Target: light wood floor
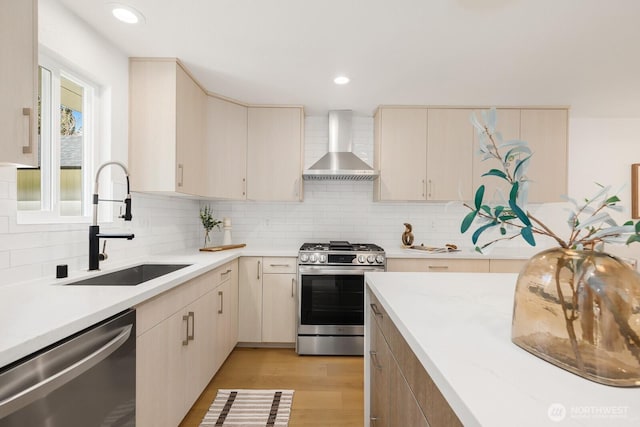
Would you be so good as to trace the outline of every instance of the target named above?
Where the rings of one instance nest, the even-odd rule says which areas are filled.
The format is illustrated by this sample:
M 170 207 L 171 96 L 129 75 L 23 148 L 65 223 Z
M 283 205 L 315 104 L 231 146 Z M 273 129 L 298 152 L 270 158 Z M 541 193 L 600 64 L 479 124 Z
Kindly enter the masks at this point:
M 289 427 L 309 427 L 313 426 L 332 427 L 363 427 L 364 398 L 363 387 L 363 358 L 350 356 L 298 356 L 293 349 L 236 348 L 209 384 L 180 425 L 180 427 L 197 427 L 214 399 L 219 388 L 249 388 L 264 389 L 279 388 L 295 390 Z

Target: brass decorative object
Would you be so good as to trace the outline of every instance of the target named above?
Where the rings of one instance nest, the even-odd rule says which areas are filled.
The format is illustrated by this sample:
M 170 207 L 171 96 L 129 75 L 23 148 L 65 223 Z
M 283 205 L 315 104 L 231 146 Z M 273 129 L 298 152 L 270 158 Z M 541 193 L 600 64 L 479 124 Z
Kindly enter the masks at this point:
M 408 223 L 404 223 L 405 229 L 405 230 L 402 235 L 402 244 L 405 246 L 412 246 L 414 240 L 414 236 L 412 232 L 412 225 Z
M 516 287 L 512 323 L 512 342 L 548 362 L 573 373 L 596 382 L 614 386 L 631 387 L 640 385 L 640 275 L 626 263 L 608 254 L 596 251 L 553 248 L 539 253 L 530 259 L 519 275 Z

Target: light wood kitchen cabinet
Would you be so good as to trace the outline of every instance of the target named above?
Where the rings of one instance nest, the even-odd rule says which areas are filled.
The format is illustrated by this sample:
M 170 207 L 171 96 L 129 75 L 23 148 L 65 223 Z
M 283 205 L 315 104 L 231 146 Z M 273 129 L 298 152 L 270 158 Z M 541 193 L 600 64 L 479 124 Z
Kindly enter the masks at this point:
M 490 272 L 495 273 L 519 273 L 524 265 L 529 261 L 525 259 L 489 259 L 490 267 Z
M 296 275 L 297 265 L 295 257 L 241 257 L 239 268 L 239 342 L 250 343 L 285 343 L 290 344 L 295 342 L 297 286 L 297 280 Z
M 533 153 L 528 169 L 527 175 L 530 181 L 528 196 L 528 201 L 532 203 L 557 202 L 562 200 L 560 196 L 566 194 L 567 190 L 568 109 L 564 108 L 514 108 L 512 109 L 497 109 L 497 129 L 502 135 L 504 141 L 518 139 L 527 142 Z M 481 184 L 485 184 L 485 203 L 504 203 L 508 200 L 510 188 L 506 181 L 495 177 L 480 177 L 493 168 L 501 169 L 501 165 L 494 159 L 482 161 L 480 155 L 475 155 L 474 160 L 473 184 L 474 192 Z M 474 134 L 474 148 L 477 152 L 478 134 Z M 522 155 L 516 157 L 513 161 L 517 161 Z
M 473 109 L 429 108 L 428 113 L 427 142 L 427 194 L 426 199 L 431 201 L 472 200 L 473 148 L 473 141 L 474 129 L 470 119 Z
M 216 290 L 216 299 L 215 316 L 217 317 L 215 323 L 217 328 L 216 332 L 215 349 L 215 368 L 214 373 L 219 369 L 238 342 L 238 312 L 239 308 L 238 301 L 238 261 L 236 260 L 229 264 L 220 272 L 221 284 Z
M 367 293 L 370 306 L 368 326 L 369 337 L 367 352 L 369 356 L 369 376 L 368 380 L 369 410 L 369 423 L 370 427 L 411 426 L 454 427 L 462 425 L 452 409 L 431 378 L 389 317 L 383 307 L 369 289 Z
M 234 261 L 195 278 L 178 287 L 157 296 L 136 307 L 136 352 L 136 425 L 151 426 L 177 426 L 208 383 L 231 350 L 231 338 L 227 331 L 235 329 L 233 313 L 237 313 L 237 300 L 225 300 L 228 317 L 220 316 L 220 292 L 233 287 L 234 281 L 231 272 L 238 263 Z
M 196 196 L 200 196 L 207 193 L 203 183 L 207 182 L 203 177 L 205 162 L 203 154 L 205 131 L 204 122 L 206 102 L 206 94 L 176 59 L 162 59 L 130 58 L 130 71 L 129 169 L 131 180 L 132 191 Z
M 559 202 L 564 200 L 560 197 L 567 194 L 568 109 L 521 109 L 520 139 L 528 142 L 533 153 L 527 174 L 530 180 L 528 201 L 533 203 L 552 202 Z
M 248 108 L 240 104 L 213 96 L 208 96 L 206 102 L 207 107 L 206 114 L 205 158 L 206 192 L 206 197 L 237 200 L 246 199 L 247 162 L 247 130 Z
M 439 258 L 387 258 L 387 271 L 392 272 L 489 272 L 490 267 L 488 259 L 461 259 Z
M 415 201 L 426 200 L 427 160 L 427 108 L 403 108 L 381 107 L 376 112 L 374 118 L 375 133 L 374 146 L 374 168 L 380 171 L 380 175 L 374 182 L 374 199 L 384 201 Z
M 0 81 L 2 96 L 0 100 L 0 128 L 2 132 L 0 139 L 0 165 L 38 166 L 38 137 L 37 130 L 38 114 L 37 105 L 38 83 L 37 0 L 14 1 L 2 0 L 0 20 Z
M 301 201 L 303 197 L 302 186 L 303 144 L 303 111 L 301 107 L 248 107 L 247 181 L 247 200 L 289 201 Z
M 473 180 L 472 185 L 474 194 L 479 185 L 485 185 L 484 201 L 488 204 L 498 203 L 503 205 L 509 198 L 510 187 L 506 181 L 500 178 L 493 176 L 489 176 L 483 177 L 482 175 L 493 169 L 501 169 L 502 166 L 498 160 L 493 158 L 484 161 L 479 153 L 479 139 L 477 133 L 474 128 L 473 139 Z M 520 109 L 497 109 L 497 130 L 501 133 L 503 141 L 516 140 L 520 139 Z M 476 114 L 480 120 L 481 118 L 480 110 L 476 110 Z

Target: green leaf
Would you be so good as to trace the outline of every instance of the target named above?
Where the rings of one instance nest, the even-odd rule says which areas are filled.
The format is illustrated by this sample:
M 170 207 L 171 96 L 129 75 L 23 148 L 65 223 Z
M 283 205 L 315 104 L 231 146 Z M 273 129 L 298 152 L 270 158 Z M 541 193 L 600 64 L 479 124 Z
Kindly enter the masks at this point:
M 517 218 L 515 215 L 509 214 L 505 214 L 498 217 L 498 219 L 502 222 L 506 222 L 511 220 Z
M 620 201 L 620 199 L 616 196 L 615 195 L 613 196 L 608 198 L 605 202 L 606 205 L 615 204 L 615 203 Z
M 500 227 L 500 234 L 502 235 L 506 235 L 506 231 L 507 232 L 505 227 Z
M 489 215 L 491 215 L 491 208 L 487 205 L 482 205 L 481 209 Z
M 481 254 L 483 253 L 480 247 L 477 246 L 476 245 L 474 250 L 479 253 Z
M 529 227 L 531 226 L 531 222 L 530 220 L 524 211 L 514 202 L 510 201 L 509 203 L 511 208 L 517 217 L 525 226 Z
M 640 233 L 640 221 L 638 221 L 635 225 L 635 231 L 636 233 Z
M 628 220 L 630 221 L 627 221 L 622 225 L 627 226 L 632 226 L 634 225 L 632 220 Z
M 640 235 L 636 234 L 632 234 L 634 235 L 629 236 L 628 240 L 626 242 L 627 246 L 628 245 L 634 242 L 640 242 Z
M 480 185 L 475 194 L 475 206 L 476 210 L 479 210 L 482 204 L 483 197 L 484 195 L 485 187 L 484 185 Z
M 536 244 L 531 226 L 524 228 L 521 230 L 521 234 L 523 238 L 526 242 L 532 246 L 535 246 Z
M 519 184 L 517 181 L 512 184 L 512 187 L 510 191 L 509 200 L 511 206 L 512 201 L 514 203 L 515 203 L 517 198 L 519 188 Z
M 498 224 L 495 222 L 491 222 L 480 227 L 473 233 L 472 238 L 472 244 L 476 244 L 481 234 L 486 230 Z
M 478 212 L 479 211 L 475 210 L 473 211 L 468 213 L 463 220 L 461 224 L 461 233 L 465 233 L 469 228 L 473 222 Z
M 501 206 L 496 206 L 494 209 L 494 216 L 499 217 L 503 211 L 504 210 L 504 206 L 499 205 Z
M 514 172 L 514 176 L 517 179 L 523 174 L 525 170 L 525 166 L 532 156 L 530 155 L 525 158 L 521 160 L 518 161 L 515 167 Z M 521 170 L 521 173 L 518 172 Z
M 506 173 L 498 169 L 491 169 L 491 170 L 483 174 L 482 176 L 496 176 L 506 180 L 508 180 Z

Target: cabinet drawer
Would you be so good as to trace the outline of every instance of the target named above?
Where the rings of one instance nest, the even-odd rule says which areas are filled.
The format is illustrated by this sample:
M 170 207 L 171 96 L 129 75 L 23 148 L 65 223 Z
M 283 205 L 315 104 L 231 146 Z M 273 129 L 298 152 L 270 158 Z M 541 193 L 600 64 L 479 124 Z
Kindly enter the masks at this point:
M 417 259 L 396 259 L 387 259 L 387 271 L 392 272 L 489 272 L 489 260 L 479 259 L 445 259 L 439 258 Z
M 231 262 L 215 269 L 212 273 L 215 278 L 216 282 L 216 286 L 230 280 L 233 270 L 233 263 Z
M 524 265 L 528 260 L 517 260 L 495 259 L 490 259 L 490 272 L 501 273 L 519 273 Z
M 279 273 L 296 273 L 297 269 L 297 258 L 293 257 L 264 257 L 262 270 L 264 274 Z

